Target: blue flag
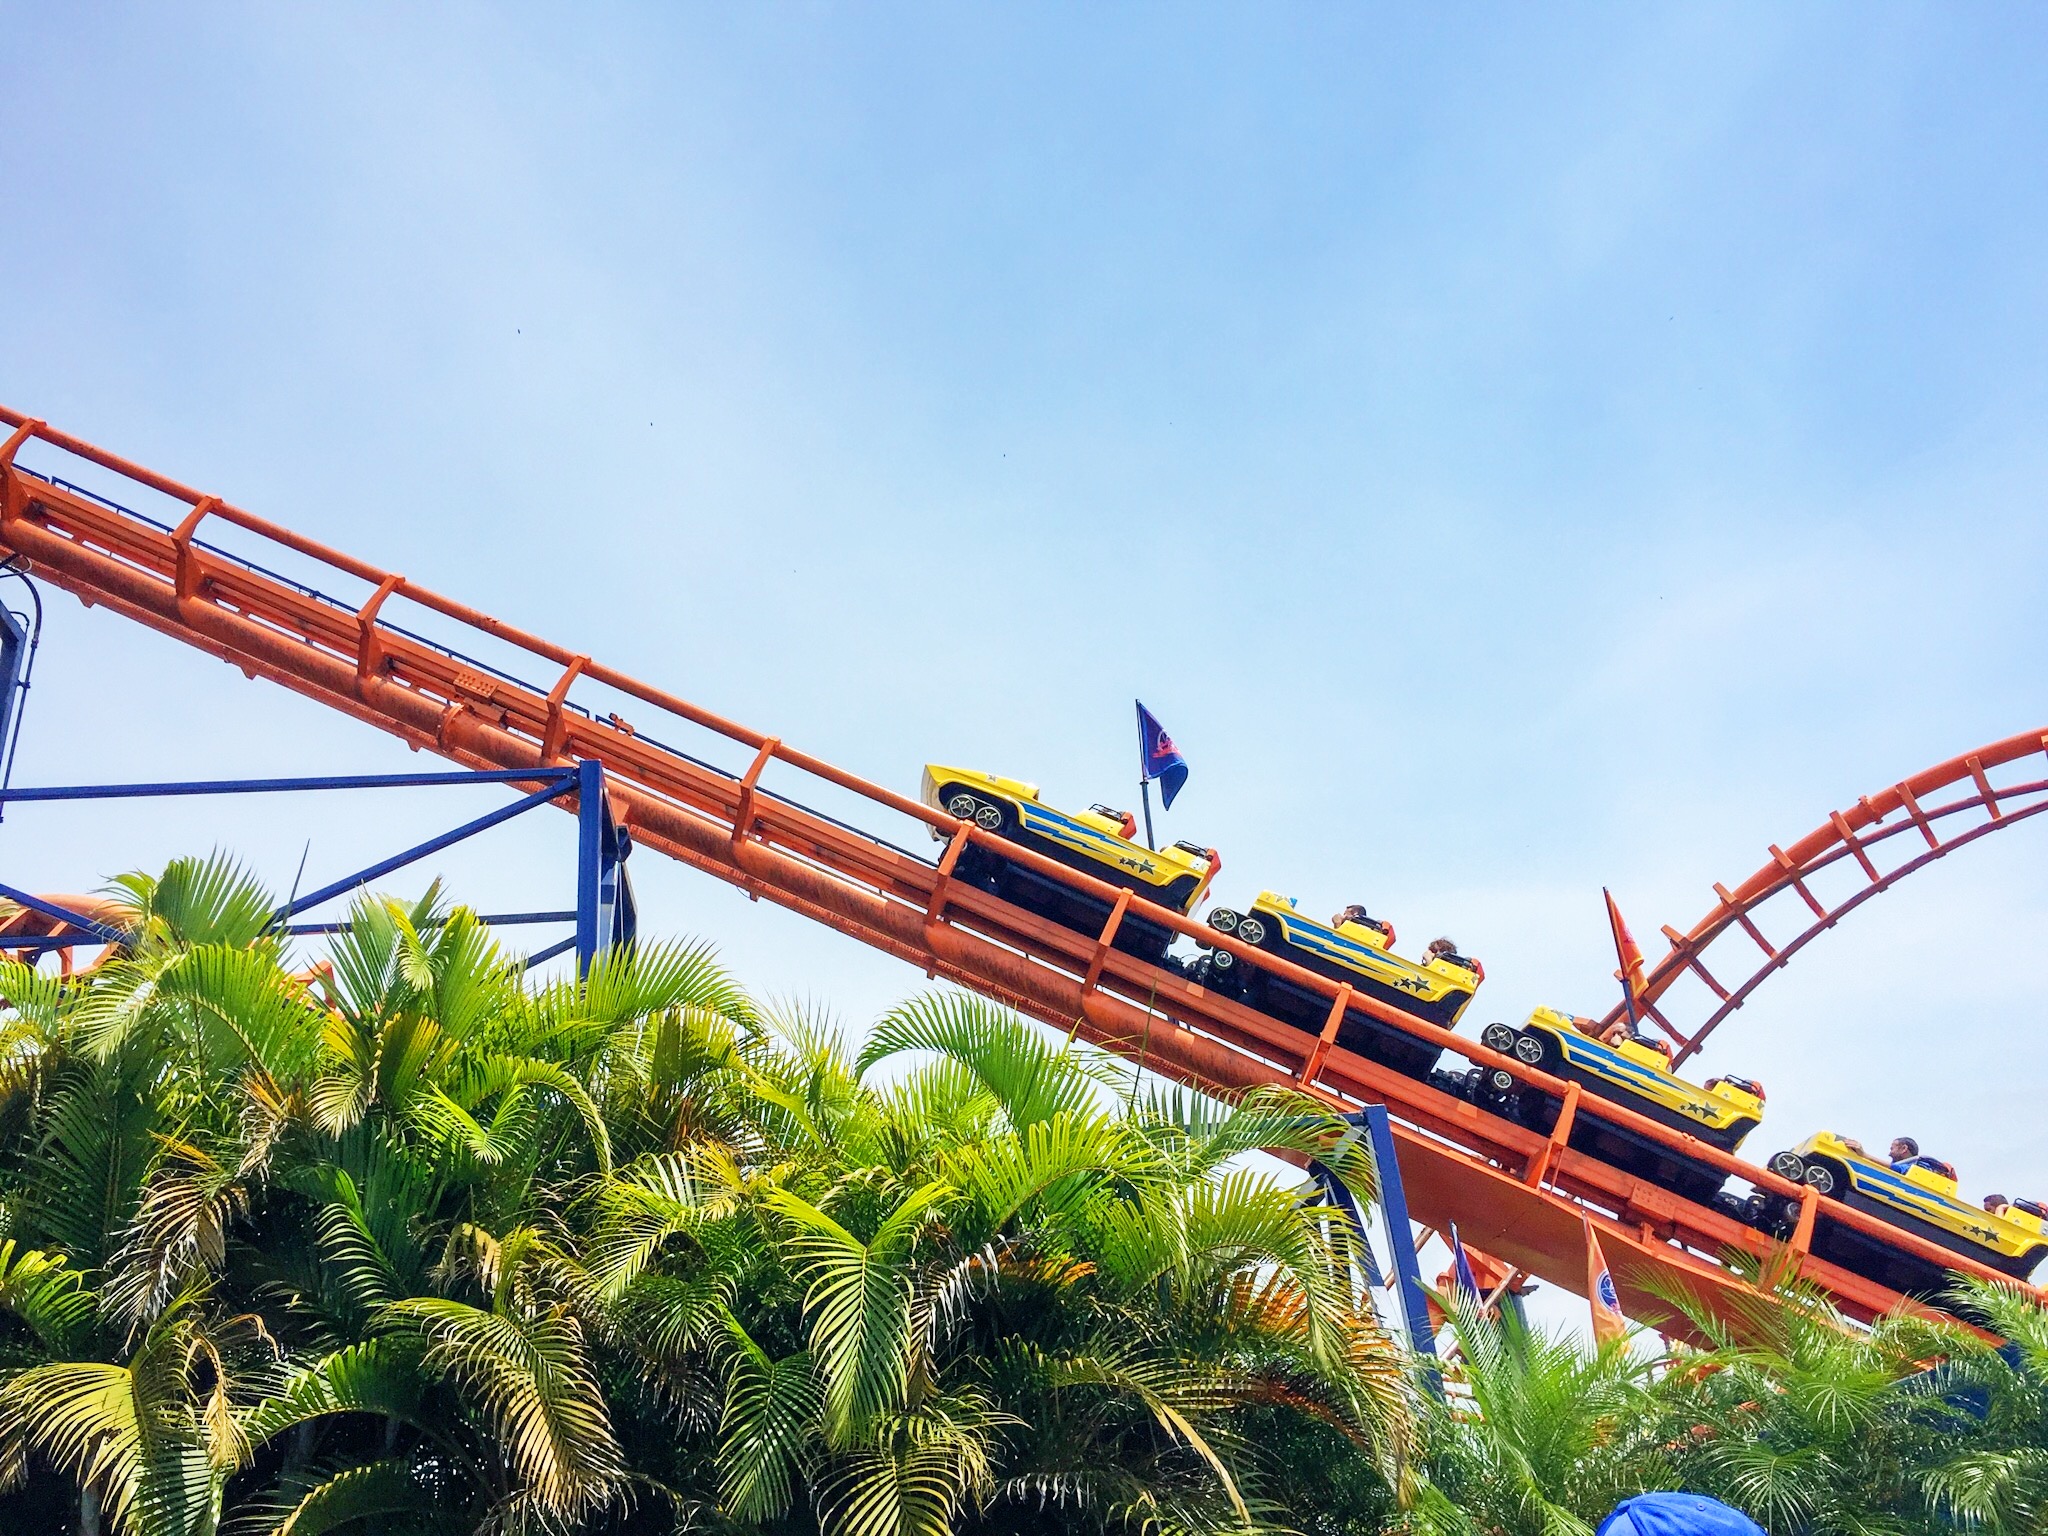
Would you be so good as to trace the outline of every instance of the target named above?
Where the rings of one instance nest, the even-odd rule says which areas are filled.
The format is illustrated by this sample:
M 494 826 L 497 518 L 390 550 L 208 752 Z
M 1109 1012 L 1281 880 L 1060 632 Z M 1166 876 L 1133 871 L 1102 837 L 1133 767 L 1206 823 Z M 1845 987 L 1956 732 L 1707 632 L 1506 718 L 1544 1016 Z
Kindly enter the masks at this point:
M 1454 1257 L 1454 1292 L 1462 1290 L 1470 1300 L 1469 1304 L 1476 1307 L 1484 1297 L 1458 1234 L 1456 1226 L 1453 1222 L 1450 1228 L 1451 1241 Z
M 1161 782 L 1163 807 L 1169 809 L 1188 776 L 1188 768 L 1167 732 L 1140 701 L 1136 705 L 1141 747 L 1141 779 Z

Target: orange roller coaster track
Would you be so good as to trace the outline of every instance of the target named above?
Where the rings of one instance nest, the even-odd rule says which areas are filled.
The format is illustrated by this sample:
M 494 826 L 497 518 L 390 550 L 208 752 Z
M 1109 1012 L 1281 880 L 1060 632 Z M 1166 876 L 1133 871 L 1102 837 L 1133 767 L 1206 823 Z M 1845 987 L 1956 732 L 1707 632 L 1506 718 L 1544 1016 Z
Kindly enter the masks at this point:
M 1716 883 L 1716 905 L 1686 933 L 1663 927 L 1670 951 L 1646 974 L 1639 1004 L 1676 1044 L 1675 1065 L 1699 1051 L 1707 1036 L 1802 949 L 1866 901 L 1959 848 L 2048 810 L 2048 778 L 2016 778 L 1995 786 L 1990 775 L 2048 754 L 2048 730 L 2011 736 L 1925 770 L 1830 816 L 1819 828 L 1785 848 L 1769 846 L 1770 860 L 1732 890 Z M 1706 1017 L 1689 1031 L 1671 1021 L 1667 996 L 1677 983 L 1690 978 L 1704 999 Z M 1740 934 L 1736 964 L 1752 967 L 1731 986 L 1707 967 L 1703 957 L 1716 940 Z M 1618 1002 L 1601 1023 L 1610 1025 L 1622 1016 L 1624 1005 Z M 1782 942 L 1772 943 L 1764 925 L 1777 925 Z
M 1332 999 L 1320 1038 L 1214 995 L 1184 975 L 1112 948 L 1130 896 L 657 688 L 0 407 L 0 421 L 16 429 L 0 448 L 0 543 L 52 584 L 469 768 L 524 769 L 594 758 L 604 766 L 615 814 L 639 843 L 1186 1084 L 1223 1094 L 1262 1084 L 1293 1084 L 1337 1107 L 1383 1102 L 1393 1116 L 1404 1183 L 1414 1217 L 1438 1230 L 1455 1220 L 1467 1241 L 1537 1277 L 1584 1291 L 1583 1215 L 1596 1224 L 1627 1310 L 1642 1318 L 1670 1312 L 1662 1296 L 1679 1287 L 1726 1311 L 1744 1287 L 1719 1261 L 1732 1252 L 1769 1260 L 1777 1248 L 1753 1229 L 1567 1146 L 1574 1115 L 1604 1119 L 1802 1205 L 1789 1250 L 1805 1275 L 1852 1315 L 1867 1318 L 1900 1303 L 1898 1294 L 1810 1255 L 1816 1194 L 1507 1057 L 1501 1068 L 1564 1099 L 1557 1127 L 1546 1137 L 1335 1045 L 1337 1026 L 1351 1008 L 1464 1055 L 1474 1043 L 1260 952 L 1258 962 Z M 963 851 L 977 844 L 1103 901 L 1111 915 L 1094 936 L 1057 926 L 952 876 Z M 769 766 L 799 771 L 851 797 L 864 815 L 905 817 L 936 832 L 944 850 L 934 862 L 765 787 Z M 602 716 L 570 699 L 576 687 L 603 687 L 705 731 L 750 757 L 736 772 L 681 753 L 610 712 Z M 159 521 L 15 460 L 33 440 L 179 504 L 178 521 Z M 200 538 L 220 526 L 288 552 L 318 579 L 291 579 Z M 1926 1260 L 1990 1275 L 1923 1240 L 1846 1207 L 1830 1215 Z M 1243 942 L 1157 908 L 1147 920 L 1253 959 Z M 547 685 L 471 658 L 480 645 L 507 650 L 555 673 Z M 409 605 L 447 638 L 430 639 L 384 614 L 394 602 Z M 367 594 L 354 604 L 326 594 L 337 585 Z

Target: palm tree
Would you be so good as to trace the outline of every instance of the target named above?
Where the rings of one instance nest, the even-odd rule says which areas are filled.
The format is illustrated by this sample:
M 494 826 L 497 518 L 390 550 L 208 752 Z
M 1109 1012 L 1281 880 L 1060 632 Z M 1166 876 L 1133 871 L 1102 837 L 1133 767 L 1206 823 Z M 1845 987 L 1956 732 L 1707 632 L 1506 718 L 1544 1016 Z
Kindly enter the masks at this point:
M 1049 1045 L 1013 1016 L 971 997 L 918 998 L 882 1020 L 848 1079 L 814 1045 L 802 1055 L 808 1131 L 841 1151 L 765 1191 L 762 1199 L 802 1295 L 800 1343 L 807 1370 L 761 1410 L 809 1421 L 802 1443 L 785 1460 L 808 1468 L 825 1524 L 851 1532 L 1102 1527 L 1135 1521 L 1166 1531 L 1256 1526 L 1276 1513 L 1262 1498 L 1260 1457 L 1241 1432 L 1255 1411 L 1277 1408 L 1337 1427 L 1393 1474 L 1409 1452 L 1410 1406 L 1402 1363 L 1353 1289 L 1351 1231 L 1314 1196 L 1228 1163 L 1259 1147 L 1329 1154 L 1343 1127 L 1295 1095 L 1262 1092 L 1228 1109 L 1176 1094 L 1117 1104 L 1123 1074 L 1099 1059 Z M 907 1051 L 929 1058 L 888 1089 L 865 1088 L 866 1073 Z M 753 1420 L 728 1425 L 741 1445 L 762 1439 Z M 1369 1193 L 1369 1171 L 1352 1163 L 1340 1170 Z
M 1589 1354 L 1574 1338 L 1538 1331 L 1511 1307 L 1491 1316 L 1473 1303 L 1449 1307 L 1459 1361 L 1450 1372 L 1452 1390 L 1433 1404 L 1425 1431 L 1424 1481 L 1403 1528 L 1432 1536 L 1479 1532 L 1489 1536 L 1587 1536 L 1620 1499 L 1658 1485 L 1664 1467 L 1659 1423 L 1649 1391 L 1655 1366 L 1619 1342 Z
M 1940 1369 L 1950 1398 L 1963 1407 L 1970 1432 L 1935 1454 L 1919 1473 L 1921 1490 L 1934 1513 L 1951 1524 L 1997 1536 L 2039 1536 L 2048 1530 L 2048 1315 L 2035 1300 L 2004 1283 L 1963 1282 L 1954 1297 L 1960 1315 L 1977 1319 L 2004 1343 L 1996 1347 L 1973 1332 L 1958 1332 Z
M 1363 1195 L 1371 1180 L 1328 1116 L 1294 1095 L 1259 1092 L 1228 1108 L 1181 1093 L 1140 1093 L 1128 1074 L 970 997 L 922 997 L 889 1014 L 857 1058 L 822 1019 L 756 1007 L 702 946 L 647 946 L 603 958 L 587 978 L 533 987 L 470 912 L 440 899 L 359 901 L 322 963 L 304 968 L 275 937 L 271 897 L 219 856 L 120 881 L 129 938 L 113 961 L 68 981 L 0 966 L 0 1516 L 11 1523 L 127 1533 L 671 1529 L 680 1519 L 713 1528 L 883 1533 L 1144 1526 L 1168 1533 L 1280 1525 L 1291 1449 L 1313 1442 L 1371 1486 L 1392 1486 L 1415 1452 L 1406 1368 L 1354 1288 L 1356 1233 L 1315 1195 L 1243 1164 L 1259 1148 L 1323 1156 Z

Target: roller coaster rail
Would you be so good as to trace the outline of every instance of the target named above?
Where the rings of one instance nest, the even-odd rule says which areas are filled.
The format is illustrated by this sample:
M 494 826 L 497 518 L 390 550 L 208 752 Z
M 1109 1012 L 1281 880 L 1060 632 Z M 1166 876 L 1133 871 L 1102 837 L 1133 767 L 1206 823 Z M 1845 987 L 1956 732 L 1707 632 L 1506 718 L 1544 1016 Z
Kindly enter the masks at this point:
M 1661 929 L 1671 948 L 1646 975 L 1638 1004 L 1675 1044 L 1674 1066 L 1700 1051 L 1706 1037 L 1806 946 L 1860 906 L 1909 875 L 1988 835 L 2017 825 L 2048 809 L 2048 779 L 2027 779 L 1994 787 L 1990 773 L 2048 752 L 2048 731 L 2018 734 L 1937 765 L 1830 816 L 1819 828 L 1785 848 L 1769 846 L 1770 860 L 1732 890 L 1716 883 L 1716 905 L 1689 930 Z M 1760 959 L 1736 946 L 1751 971 L 1731 988 L 1702 959 L 1716 940 L 1739 933 L 1751 943 Z M 1690 978 L 1704 994 L 1706 1017 L 1689 1031 L 1671 1021 L 1665 999 L 1676 984 Z M 1765 936 L 1763 921 L 1767 908 L 1783 932 L 1784 912 L 1805 925 L 1779 945 Z M 1601 1022 L 1610 1025 L 1623 1015 L 1624 1005 L 1618 1001 Z M 1951 789 L 1960 791 L 1952 799 L 1933 799 Z
M 1629 1315 L 1673 1323 L 1665 1296 L 1680 1288 L 1727 1316 L 1749 1288 L 1720 1261 L 1732 1253 L 1792 1265 L 1852 1316 L 1869 1318 L 1902 1302 L 1898 1294 L 1810 1254 L 1817 1194 L 1508 1057 L 1487 1062 L 1563 1100 L 1557 1125 L 1545 1136 L 1338 1047 L 1335 1033 L 1350 1009 L 1468 1057 L 1477 1044 L 1170 912 L 1150 908 L 1147 920 L 1252 959 L 1332 1001 L 1325 1028 L 1312 1037 L 1112 946 L 1133 896 L 604 665 L 1 407 L 12 434 L 0 448 L 0 545 L 54 585 L 467 768 L 535 771 L 535 782 L 582 761 L 601 763 L 616 820 L 642 845 L 1191 1086 L 1223 1094 L 1262 1084 L 1295 1085 L 1342 1112 L 1381 1103 L 1389 1110 L 1411 1214 L 1439 1231 L 1456 1221 L 1466 1241 L 1535 1276 L 1584 1294 L 1583 1212 L 1594 1220 Z M 1595 1116 L 1801 1205 L 1788 1245 L 1569 1147 L 1570 1128 L 1579 1115 Z M 952 876 L 963 851 L 976 844 L 1106 903 L 1109 919 L 1094 937 L 1059 927 Z M 803 773 L 865 805 L 932 830 L 943 849 L 935 861 L 763 786 L 770 765 Z M 614 713 L 601 716 L 569 699 L 577 683 L 603 686 L 752 754 L 737 772 L 664 745 Z M 179 522 L 160 522 L 68 481 L 16 463 L 32 441 L 182 504 Z M 381 612 L 394 599 L 557 670 L 546 686 L 392 621 Z M 278 547 L 324 570 L 318 585 L 294 579 L 196 537 L 209 521 Z M 1847 1206 L 1829 1216 L 1926 1260 L 1988 1277 L 1993 1273 Z M 353 604 L 324 589 L 353 582 L 368 592 Z

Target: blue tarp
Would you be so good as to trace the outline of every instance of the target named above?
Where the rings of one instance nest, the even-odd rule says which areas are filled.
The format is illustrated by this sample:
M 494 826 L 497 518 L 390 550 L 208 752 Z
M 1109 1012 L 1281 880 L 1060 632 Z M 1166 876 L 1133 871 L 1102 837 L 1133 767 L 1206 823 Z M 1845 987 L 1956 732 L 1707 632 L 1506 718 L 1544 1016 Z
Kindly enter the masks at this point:
M 1656 1492 L 1637 1496 L 1619 1505 L 1599 1527 L 1598 1536 L 1768 1536 L 1764 1529 L 1746 1516 L 1713 1499 L 1698 1495 L 1670 1492 Z

